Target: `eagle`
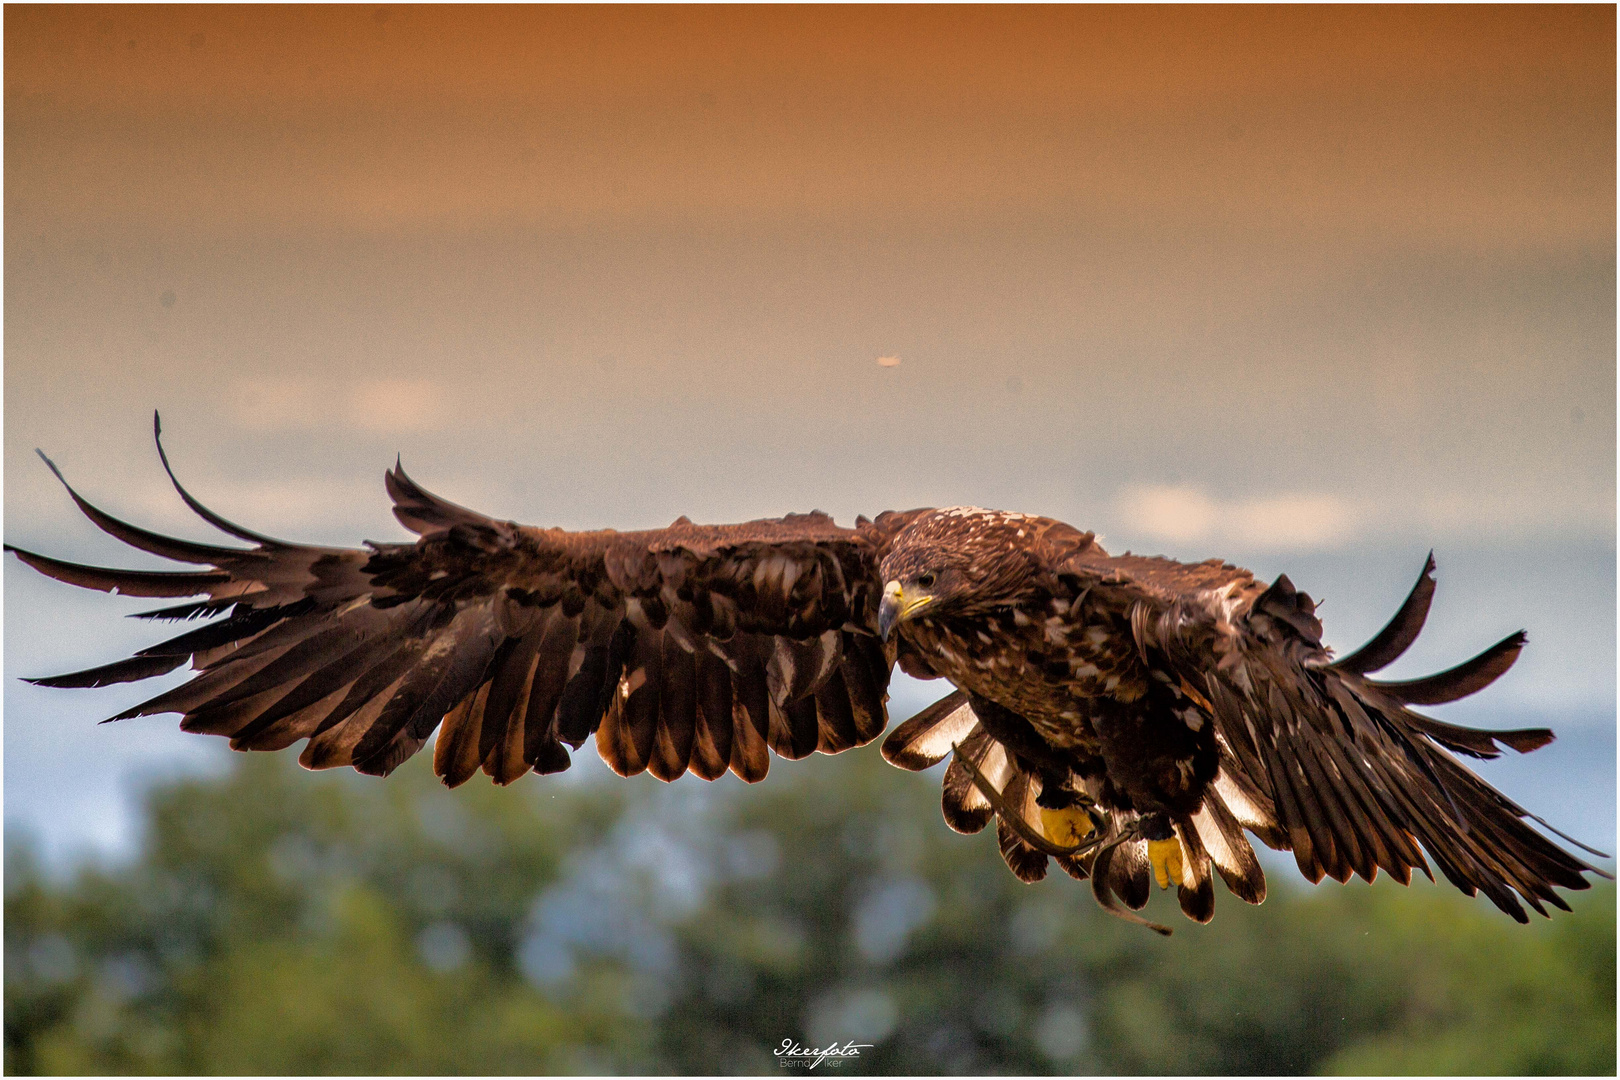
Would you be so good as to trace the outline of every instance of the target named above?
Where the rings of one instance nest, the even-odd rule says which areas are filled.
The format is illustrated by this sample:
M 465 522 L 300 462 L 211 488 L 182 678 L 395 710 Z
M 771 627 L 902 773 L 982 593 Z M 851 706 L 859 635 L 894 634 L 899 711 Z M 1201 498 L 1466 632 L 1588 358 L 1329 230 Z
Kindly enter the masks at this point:
M 162 676 L 189 663 L 196 676 L 109 719 L 178 712 L 183 730 L 225 736 L 234 750 L 281 750 L 303 740 L 300 764 L 386 776 L 434 737 L 433 771 L 452 788 L 481 770 L 497 784 L 564 770 L 588 739 L 617 774 L 764 780 L 772 753 L 791 760 L 863 746 L 885 732 L 892 669 L 955 688 L 896 728 L 881 747 L 889 763 L 918 772 L 944 761 L 942 811 L 951 829 L 977 834 L 993 822 L 1004 862 L 1022 882 L 1042 880 L 1051 863 L 1090 886 L 1105 910 L 1168 934 L 1139 915 L 1154 887 L 1175 889 L 1183 913 L 1200 924 L 1213 918 L 1215 875 L 1242 901 L 1262 903 L 1266 880 L 1248 837 L 1292 855 L 1307 880 L 1443 875 L 1467 895 L 1480 892 L 1517 921 L 1568 905 L 1556 889 L 1584 890 L 1598 870 L 1531 828 L 1531 821 L 1595 855 L 1497 791 L 1458 760 L 1534 750 L 1554 738 L 1548 729 L 1475 730 L 1413 711 L 1475 694 L 1509 669 L 1527 640 L 1521 631 L 1443 673 L 1403 682 L 1372 679 L 1420 634 L 1435 588 L 1433 554 L 1394 619 L 1359 650 L 1335 659 L 1309 597 L 1282 575 L 1268 584 L 1232 564 L 1109 554 L 1092 534 L 1051 518 L 965 506 L 885 512 L 845 528 L 820 511 L 740 524 L 574 532 L 498 520 L 428 493 L 396 464 L 383 478 L 397 519 L 419 539 L 343 548 L 290 543 L 239 526 L 206 508 L 174 477 L 154 418 L 159 459 L 183 502 L 206 522 L 249 546 L 218 546 L 164 536 L 118 519 L 89 503 L 44 459 L 87 518 L 123 543 L 195 569 L 147 572 L 80 565 L 6 545 L 24 563 L 58 581 L 107 592 L 184 600 L 139 617 L 202 624 L 109 665 L 30 681 L 46 687 L 92 687 Z

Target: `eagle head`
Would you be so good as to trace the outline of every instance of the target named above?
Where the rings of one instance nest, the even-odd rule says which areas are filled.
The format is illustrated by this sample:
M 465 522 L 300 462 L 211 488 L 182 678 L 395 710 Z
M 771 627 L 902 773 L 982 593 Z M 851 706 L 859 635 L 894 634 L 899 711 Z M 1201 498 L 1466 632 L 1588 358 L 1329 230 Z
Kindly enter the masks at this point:
M 916 519 L 897 535 L 879 569 L 885 585 L 879 612 L 879 630 L 885 641 L 895 625 L 926 613 L 929 617 L 967 615 L 1004 605 L 1014 600 L 1031 575 L 1030 553 L 1039 519 L 1019 514 L 968 507 L 953 507 L 933 511 Z

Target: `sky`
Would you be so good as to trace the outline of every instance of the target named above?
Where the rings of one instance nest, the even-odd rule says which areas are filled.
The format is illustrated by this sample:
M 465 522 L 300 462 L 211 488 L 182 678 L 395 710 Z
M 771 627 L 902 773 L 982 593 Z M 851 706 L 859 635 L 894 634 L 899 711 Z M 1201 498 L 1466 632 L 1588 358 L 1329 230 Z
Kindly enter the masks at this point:
M 145 525 L 206 537 L 166 485 L 149 442 L 151 410 L 161 409 L 171 458 L 192 491 L 227 516 L 273 534 L 334 544 L 399 538 L 380 481 L 396 453 L 428 488 L 501 517 L 572 528 L 736 520 L 820 507 L 844 521 L 888 508 L 969 503 L 1052 515 L 1099 532 L 1110 549 L 1229 559 L 1322 597 L 1329 643 L 1352 649 L 1384 623 L 1434 547 L 1442 581 L 1429 630 L 1392 676 L 1444 668 L 1523 626 L 1532 642 L 1517 668 L 1481 698 L 1441 711 L 1457 722 L 1552 724 L 1565 739 L 1486 776 L 1602 844 L 1614 840 L 1615 608 L 1615 15 L 1612 7 L 906 8 L 12 7 L 5 10 L 5 538 L 64 557 L 147 566 L 80 518 L 31 451 L 43 447 L 92 500 Z M 156 638 L 121 615 L 141 602 L 75 592 L 5 562 L 5 820 L 59 857 L 130 850 L 132 792 L 174 770 L 220 769 L 225 751 L 162 717 L 96 727 L 150 688 L 44 692 L 16 679 L 104 663 Z M 932 686 L 898 687 L 896 714 L 927 700 Z

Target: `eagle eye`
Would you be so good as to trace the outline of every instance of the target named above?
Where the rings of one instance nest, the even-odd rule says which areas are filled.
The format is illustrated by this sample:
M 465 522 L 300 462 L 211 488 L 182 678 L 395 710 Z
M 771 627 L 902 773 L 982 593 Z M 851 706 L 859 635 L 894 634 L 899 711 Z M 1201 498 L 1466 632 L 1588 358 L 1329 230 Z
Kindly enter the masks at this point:
M 930 571 L 919 576 L 916 583 L 924 589 L 933 587 L 936 581 L 936 575 Z

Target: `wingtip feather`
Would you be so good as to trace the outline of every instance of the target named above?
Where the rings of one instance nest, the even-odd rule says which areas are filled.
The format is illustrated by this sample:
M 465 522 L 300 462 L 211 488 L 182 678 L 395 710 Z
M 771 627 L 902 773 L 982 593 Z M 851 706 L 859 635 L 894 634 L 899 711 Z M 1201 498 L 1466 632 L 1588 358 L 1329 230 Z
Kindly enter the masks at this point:
M 154 410 L 154 440 L 161 463 L 172 485 L 187 506 L 202 519 L 227 534 L 270 548 L 288 548 L 296 545 L 250 530 L 233 522 L 210 510 L 188 492 L 179 481 L 168 459 L 161 440 L 161 426 L 158 414 Z
M 1422 572 L 1397 612 L 1383 628 L 1355 652 L 1334 662 L 1331 667 L 1339 671 L 1362 675 L 1380 670 L 1396 660 L 1408 649 L 1423 629 L 1432 601 L 1436 585 L 1434 574 L 1436 565 L 1432 548 L 1426 558 Z

